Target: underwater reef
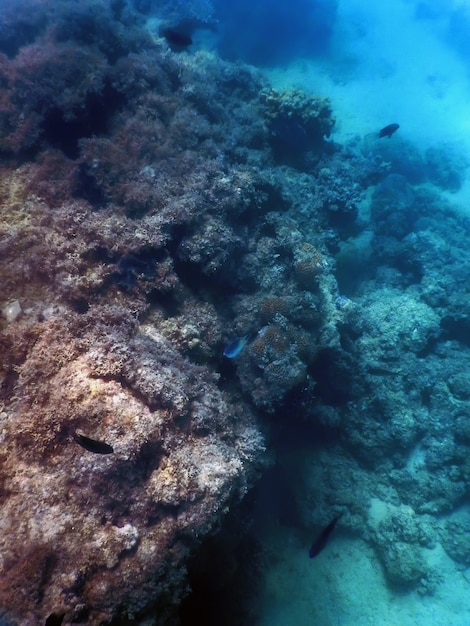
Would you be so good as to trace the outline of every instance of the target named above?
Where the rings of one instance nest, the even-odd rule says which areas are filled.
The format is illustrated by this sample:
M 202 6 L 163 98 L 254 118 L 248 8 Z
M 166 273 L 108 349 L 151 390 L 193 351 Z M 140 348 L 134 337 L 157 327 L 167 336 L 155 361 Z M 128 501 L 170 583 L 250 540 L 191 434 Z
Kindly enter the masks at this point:
M 217 531 L 226 512 L 241 501 L 268 462 L 262 415 L 271 413 L 292 388 L 309 383 L 308 369 L 320 350 L 337 346 L 334 267 L 323 233 L 329 219 L 323 190 L 315 193 L 310 176 L 277 162 L 270 143 L 271 116 L 261 95 L 269 86 L 252 68 L 225 62 L 206 52 L 177 54 L 128 7 L 98 3 L 55 2 L 9 3 L 2 7 L 3 27 L 16 35 L 2 40 L 0 63 L 0 192 L 2 276 L 0 462 L 2 520 L 0 573 L 0 605 L 5 621 L 22 624 L 174 623 L 182 598 L 188 594 L 187 562 L 204 538 Z M 302 122 L 328 134 L 333 124 L 330 109 L 313 105 L 303 112 Z M 233 362 L 223 356 L 224 346 L 236 336 L 250 335 L 248 345 Z M 298 197 L 300 184 L 309 207 L 304 227 L 288 216 Z M 318 141 L 316 160 L 321 161 L 324 146 Z M 284 93 L 283 112 L 290 105 Z
M 159 626 L 190 623 L 205 610 L 191 603 L 191 592 L 219 575 L 220 597 L 233 585 L 239 565 L 259 548 L 237 535 L 249 516 L 245 507 L 267 467 L 284 463 L 278 441 L 296 428 L 312 446 L 296 459 L 296 485 L 289 497 L 290 512 L 302 529 L 325 524 L 342 512 L 341 526 L 371 542 L 392 588 L 417 588 L 422 594 L 434 592 L 440 577 L 429 556 L 438 544 L 458 563 L 470 563 L 465 541 L 470 518 L 460 507 L 468 500 L 470 431 L 467 424 L 470 378 L 466 373 L 469 347 L 467 245 L 470 221 L 438 193 L 460 189 L 468 163 L 443 145 L 423 155 L 397 136 L 386 142 L 366 138 L 347 147 L 333 143 L 334 114 L 327 99 L 295 90 L 275 91 L 255 68 L 224 60 L 200 48 L 176 52 L 147 19 L 153 3 L 40 1 L 3 3 L 0 45 L 0 244 L 1 265 L 0 406 L 0 620 L 13 624 L 155 624 Z M 205 28 L 213 18 L 213 3 L 195 0 L 189 3 L 162 3 L 162 15 Z M 234 611 L 213 623 L 251 623 L 245 614 Z M 214 562 L 230 553 L 230 567 L 221 578 Z M 207 568 L 201 550 L 214 556 Z

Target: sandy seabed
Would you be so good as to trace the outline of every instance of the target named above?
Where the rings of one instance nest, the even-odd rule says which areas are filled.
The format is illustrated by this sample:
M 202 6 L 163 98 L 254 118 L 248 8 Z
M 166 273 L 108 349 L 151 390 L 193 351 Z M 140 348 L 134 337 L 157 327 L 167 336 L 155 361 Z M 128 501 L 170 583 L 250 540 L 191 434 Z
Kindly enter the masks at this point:
M 394 591 L 389 589 L 382 570 L 371 547 L 364 540 L 342 537 L 339 532 L 334 541 L 314 561 L 308 558 L 309 538 L 289 529 L 279 527 L 273 530 L 266 548 L 272 559 L 266 575 L 259 603 L 261 617 L 256 626 L 396 626 L 467 626 L 470 622 L 470 602 L 463 603 L 462 599 L 468 597 L 469 572 L 457 570 L 454 563 L 440 547 L 428 552 L 430 557 L 442 575 L 442 582 L 433 595 L 423 596 L 416 592 Z
M 315 59 L 298 59 L 287 67 L 267 70 L 270 80 L 277 88 L 294 87 L 330 97 L 337 121 L 333 138 L 340 143 L 346 143 L 355 137 L 374 133 L 388 123 L 399 122 L 401 136 L 423 150 L 436 145 L 449 144 L 466 155 L 470 154 L 470 119 L 468 115 L 468 104 L 470 93 L 468 61 L 447 44 L 443 24 L 438 20 L 416 20 L 414 16 L 415 5 L 411 2 L 397 2 L 365 3 L 360 0 L 339 3 L 338 17 L 331 49 L 324 57 Z M 459 195 L 463 199 L 468 197 L 468 183 Z

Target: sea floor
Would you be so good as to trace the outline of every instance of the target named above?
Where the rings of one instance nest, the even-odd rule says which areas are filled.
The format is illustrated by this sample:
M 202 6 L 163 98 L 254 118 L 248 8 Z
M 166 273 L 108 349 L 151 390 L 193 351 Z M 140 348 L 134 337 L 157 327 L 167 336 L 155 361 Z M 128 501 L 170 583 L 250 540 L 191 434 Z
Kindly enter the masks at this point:
M 329 50 L 322 56 L 315 58 L 300 58 L 283 67 L 266 68 L 265 72 L 275 89 L 296 88 L 330 98 L 336 121 L 332 139 L 344 145 L 370 133 L 375 135 L 379 129 L 392 122 L 400 123 L 399 135 L 422 151 L 435 146 L 449 145 L 463 158 L 467 158 L 470 148 L 470 123 L 466 107 L 470 95 L 469 60 L 462 57 L 444 38 L 438 21 L 417 20 L 414 16 L 414 3 L 399 0 L 365 4 L 362 0 L 342 0 L 339 5 L 334 37 Z
M 259 616 L 257 626 L 464 626 L 470 625 L 469 569 L 459 571 L 439 546 L 429 555 L 443 576 L 433 595 L 421 595 L 415 591 L 394 591 L 389 588 L 373 551 L 367 543 L 360 539 L 337 536 L 316 559 L 308 559 L 309 540 L 292 529 L 280 527 L 272 530 L 265 540 L 265 547 L 270 564 L 266 571 L 258 606 Z

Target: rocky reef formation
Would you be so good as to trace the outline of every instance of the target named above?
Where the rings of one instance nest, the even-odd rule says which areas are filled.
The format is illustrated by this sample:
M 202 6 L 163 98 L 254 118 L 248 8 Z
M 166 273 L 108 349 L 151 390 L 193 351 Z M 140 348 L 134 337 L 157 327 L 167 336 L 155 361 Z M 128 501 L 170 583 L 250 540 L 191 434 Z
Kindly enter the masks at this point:
M 309 95 L 299 90 L 286 90 L 279 92 L 274 89 L 265 89 L 260 96 L 265 108 L 265 114 L 271 138 L 273 149 L 277 151 L 277 156 L 291 153 L 292 158 L 300 159 L 305 151 L 320 150 L 324 147 L 325 138 L 329 138 L 335 122 L 329 101 L 327 99 Z
M 238 509 L 276 452 L 275 484 L 282 491 L 282 470 L 296 478 L 286 487 L 288 506 L 278 516 L 305 528 L 328 523 L 334 512 L 344 512 L 340 525 L 371 542 L 391 586 L 432 594 L 440 580 L 433 556 L 441 549 L 458 563 L 469 564 L 465 544 L 469 474 L 468 378 L 468 218 L 441 197 L 440 188 L 459 189 L 467 161 L 444 147 L 422 154 L 398 137 L 385 142 L 369 137 L 343 148 L 328 140 L 335 123 L 327 100 L 295 91 L 275 92 L 253 68 L 226 62 L 198 48 L 176 54 L 129 3 L 5 2 L 0 62 L 0 181 L 1 327 L 0 494 L 2 529 L 0 537 L 0 619 L 19 625 L 85 623 L 92 625 L 194 623 L 204 609 L 190 600 L 190 589 L 217 578 L 219 597 L 226 599 L 245 551 L 256 550 L 238 531 L 250 525 Z M 205 560 L 210 552 L 231 562 L 223 576 Z M 242 348 L 233 358 L 224 357 L 224 348 L 237 337 Z M 223 624 L 247 623 L 237 598 L 237 610 Z M 187 7 L 200 12 L 213 4 L 193 2 Z M 96 441 L 88 451 L 77 433 Z
M 309 414 L 324 444 L 323 450 L 306 451 L 302 461 L 303 487 L 299 489 L 297 504 L 302 525 L 326 524 L 333 512 L 347 509 L 350 518 L 341 522 L 373 545 L 391 588 L 434 595 L 442 579 L 442 564 L 448 556 L 458 564 L 469 562 L 462 540 L 468 526 L 469 469 L 468 406 L 469 390 L 465 364 L 469 357 L 467 255 L 470 220 L 458 205 L 453 205 L 440 193 L 440 176 L 435 185 L 416 183 L 416 170 L 396 169 L 391 160 L 389 173 L 375 186 L 369 202 L 363 205 L 361 217 L 364 230 L 343 242 L 336 258 L 340 289 L 350 297 L 341 300 L 340 338 L 341 353 L 330 354 L 323 372 L 316 370 L 317 400 L 309 404 L 301 397 L 304 422 Z M 426 181 L 427 164 L 421 159 L 419 180 Z M 401 144 L 386 149 L 399 152 Z
M 337 347 L 334 266 L 324 234 L 330 227 L 324 194 L 315 191 L 311 176 L 282 167 L 269 144 L 269 121 L 260 94 L 267 85 L 252 69 L 222 62 L 208 53 L 175 54 L 130 11 L 96 2 L 75 5 L 53 2 L 4 6 L 5 23 L 19 35 L 5 43 L 0 60 L 1 140 L 0 200 L 2 276 L 0 462 L 2 522 L 0 570 L 0 609 L 13 624 L 66 624 L 177 623 L 178 605 L 188 592 L 187 563 L 202 539 L 217 530 L 226 512 L 241 501 L 267 462 L 261 419 L 295 388 L 312 385 L 310 369 L 322 350 Z M 223 357 L 224 346 L 235 336 L 248 334 L 249 345 L 233 362 Z M 326 135 L 333 122 L 326 105 L 308 115 Z M 81 447 L 79 434 L 113 447 L 112 454 L 98 454 Z M 301 188 L 303 222 L 290 217 L 298 211 Z

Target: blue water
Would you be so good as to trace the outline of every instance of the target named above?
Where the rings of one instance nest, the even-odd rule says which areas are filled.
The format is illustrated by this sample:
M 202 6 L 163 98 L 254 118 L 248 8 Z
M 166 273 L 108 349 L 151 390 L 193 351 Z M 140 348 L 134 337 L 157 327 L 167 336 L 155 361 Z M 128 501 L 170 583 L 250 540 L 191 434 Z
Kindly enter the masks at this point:
M 276 88 L 300 88 L 308 93 L 324 95 L 331 99 L 337 120 L 334 138 L 341 142 L 355 140 L 394 120 L 401 122 L 401 136 L 421 150 L 436 146 L 458 152 L 456 159 L 466 160 L 469 150 L 470 123 L 467 113 L 469 91 L 468 76 L 470 57 L 470 10 L 467 2 L 438 0 L 426 2 L 388 1 L 373 4 L 358 0 L 300 0 L 287 3 L 262 0 L 256 4 L 240 1 L 227 3 L 222 0 L 195 0 L 178 4 L 178 13 L 183 20 L 195 20 L 200 28 L 196 29 L 194 49 L 211 49 L 224 58 L 236 61 L 244 61 L 262 69 Z M 158 13 L 160 2 L 153 9 Z

